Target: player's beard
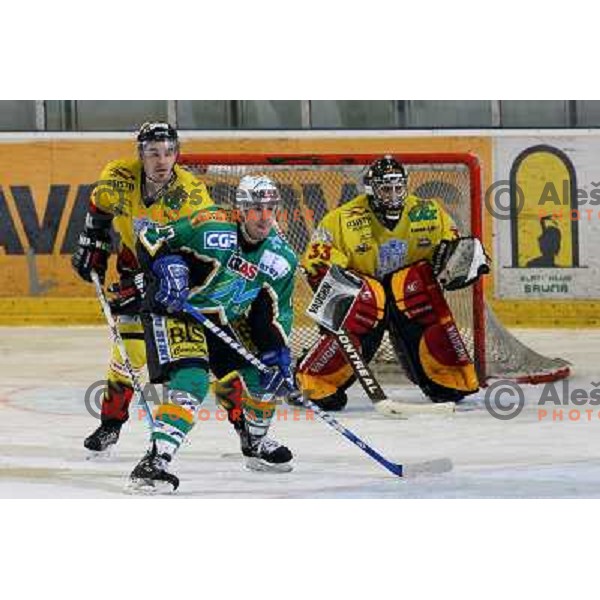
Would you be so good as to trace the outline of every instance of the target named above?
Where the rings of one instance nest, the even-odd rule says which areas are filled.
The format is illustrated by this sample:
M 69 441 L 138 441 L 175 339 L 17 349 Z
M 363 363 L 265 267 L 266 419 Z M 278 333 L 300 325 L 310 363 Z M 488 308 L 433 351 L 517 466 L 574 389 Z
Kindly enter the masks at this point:
M 252 228 L 252 233 L 249 229 L 245 221 L 240 221 L 240 229 L 245 240 L 249 243 L 255 245 L 264 241 L 268 236 L 273 226 L 273 222 L 262 222 L 254 224 Z
M 172 168 L 168 173 L 168 175 L 165 180 L 163 176 L 158 180 L 154 178 L 154 172 L 152 177 L 145 173 L 145 186 L 144 184 L 145 191 L 145 195 L 153 199 L 159 196 L 171 182 L 174 177 L 174 171 Z
M 151 175 L 147 173 L 147 179 L 151 182 L 156 186 L 163 187 L 169 182 L 172 177 L 173 173 L 173 169 L 165 168 L 156 168 Z

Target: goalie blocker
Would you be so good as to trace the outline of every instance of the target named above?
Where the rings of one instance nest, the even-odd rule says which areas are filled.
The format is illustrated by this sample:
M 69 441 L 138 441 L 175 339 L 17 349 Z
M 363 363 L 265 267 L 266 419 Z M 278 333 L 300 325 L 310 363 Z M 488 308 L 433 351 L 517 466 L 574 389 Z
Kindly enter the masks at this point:
M 434 402 L 458 401 L 478 390 L 479 384 L 475 369 L 429 261 L 423 260 L 386 276 L 381 282 L 361 275 L 362 286 L 353 301 L 344 320 L 340 318 L 340 302 L 348 307 L 348 293 L 325 293 L 321 287 L 317 290 L 310 314 L 332 333 L 324 329 L 319 339 L 300 361 L 296 373 L 297 382 L 313 401 L 319 401 L 349 388 L 356 379 L 354 371 L 347 361 L 334 331 L 343 329 L 361 351 L 364 361 L 368 363 L 379 349 L 384 333 L 388 330 L 393 348 L 407 376 Z M 328 278 L 329 285 L 341 277 Z M 339 271 L 339 267 L 333 266 L 330 271 Z

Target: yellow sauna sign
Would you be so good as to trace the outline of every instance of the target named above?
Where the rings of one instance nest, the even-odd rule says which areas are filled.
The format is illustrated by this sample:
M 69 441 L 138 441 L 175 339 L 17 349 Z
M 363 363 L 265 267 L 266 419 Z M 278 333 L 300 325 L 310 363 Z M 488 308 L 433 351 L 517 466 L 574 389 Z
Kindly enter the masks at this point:
M 579 266 L 579 250 L 577 198 L 577 179 L 575 169 L 570 159 L 563 151 L 548 145 L 538 145 L 526 149 L 515 159 L 510 172 L 512 261 L 510 265 L 514 268 L 571 268 Z

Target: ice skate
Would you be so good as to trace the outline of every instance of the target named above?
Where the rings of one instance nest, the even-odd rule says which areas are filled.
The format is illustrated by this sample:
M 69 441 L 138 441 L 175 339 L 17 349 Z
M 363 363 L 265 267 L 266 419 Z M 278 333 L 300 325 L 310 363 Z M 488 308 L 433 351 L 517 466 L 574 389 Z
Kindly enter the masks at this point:
M 116 444 L 119 438 L 121 428 L 123 423 L 119 421 L 110 420 L 101 423 L 97 429 L 84 440 L 84 447 L 90 451 L 90 458 L 110 455 L 110 448 Z
M 131 473 L 129 482 L 127 486 L 128 491 L 135 493 L 166 493 L 175 491 L 179 486 L 179 479 L 173 474 L 168 471 L 168 465 L 171 459 L 168 454 L 157 455 L 156 445 L 153 445 L 152 449 L 148 451 Z
M 266 436 L 262 437 L 252 436 L 247 431 L 241 432 L 241 447 L 242 453 L 246 459 L 246 469 L 256 471 L 285 472 L 291 471 L 293 467 L 292 462 L 293 456 L 291 451 L 287 447 L 275 440 Z

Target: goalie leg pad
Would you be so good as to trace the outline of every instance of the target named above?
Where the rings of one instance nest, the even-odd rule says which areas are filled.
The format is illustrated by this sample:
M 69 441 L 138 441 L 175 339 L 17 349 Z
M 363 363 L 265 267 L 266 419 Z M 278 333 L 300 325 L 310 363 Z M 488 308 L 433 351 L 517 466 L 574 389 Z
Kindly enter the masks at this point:
M 389 280 L 393 300 L 390 328 L 395 347 L 401 348 L 414 380 L 428 396 L 438 400 L 455 399 L 478 390 L 479 386 L 473 363 L 455 323 L 450 309 L 437 282 L 434 277 L 431 265 L 426 261 L 421 261 L 394 273 Z
M 318 400 L 334 394 L 339 389 L 349 383 L 353 376 L 352 368 L 347 362 L 337 341 L 332 334 L 327 333 L 322 335 L 299 363 L 296 372 L 296 380 L 300 389 L 308 395 L 311 400 Z M 355 343 L 357 341 L 355 336 L 349 334 Z
M 347 390 L 356 380 L 353 369 L 348 362 L 338 342 L 333 334 L 327 333 L 322 335 L 315 344 L 299 362 L 296 372 L 296 380 L 300 388 L 308 395 L 311 400 L 320 400 L 328 397 L 338 392 Z M 367 334 L 362 336 L 358 336 L 352 333 L 345 334 L 342 339 L 346 336 L 360 352 L 359 361 L 369 364 L 381 345 L 382 338 L 385 332 L 385 321 L 381 321 L 378 325 Z
M 362 275 L 363 285 L 344 322 L 344 328 L 347 332 L 359 335 L 363 335 L 371 331 L 382 321 L 384 317 L 386 297 L 383 285 L 375 279 Z

